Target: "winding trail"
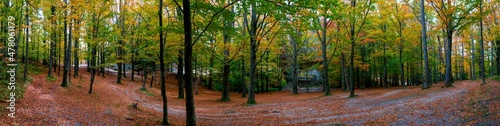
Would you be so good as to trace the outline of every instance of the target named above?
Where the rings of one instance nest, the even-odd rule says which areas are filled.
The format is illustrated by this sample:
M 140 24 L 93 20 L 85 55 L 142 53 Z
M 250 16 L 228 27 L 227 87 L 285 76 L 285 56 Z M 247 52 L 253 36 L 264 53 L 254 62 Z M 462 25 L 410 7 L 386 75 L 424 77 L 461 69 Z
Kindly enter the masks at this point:
M 220 92 L 200 88 L 199 95 L 195 95 L 197 122 L 201 125 L 326 125 L 336 124 L 357 125 L 458 125 L 468 123 L 461 115 L 465 103 L 464 99 L 481 85 L 478 81 L 456 81 L 453 88 L 441 88 L 442 84 L 434 84 L 429 90 L 421 90 L 420 87 L 410 86 L 406 89 L 399 87 L 384 89 L 372 89 L 356 90 L 357 98 L 348 98 L 349 93 L 334 90 L 332 96 L 322 96 L 322 92 L 301 93 L 297 95 L 293 95 L 288 91 L 256 94 L 256 100 L 259 104 L 246 106 L 246 98 L 242 98 L 240 94 L 230 93 L 231 102 L 216 102 L 221 96 Z M 0 125 L 9 122 L 24 125 L 125 125 L 131 124 L 142 125 L 157 125 L 161 119 L 162 111 L 162 104 L 159 87 L 155 85 L 145 91 L 139 91 L 142 81 L 130 81 L 130 78 L 124 78 L 123 84 L 116 84 L 116 76 L 112 72 L 105 79 L 97 75 L 93 94 L 87 94 L 90 74 L 82 67 L 80 74 L 82 79 L 74 78 L 71 85 L 65 88 L 59 86 L 59 82 L 46 82 L 45 77 L 46 73 L 43 72 L 39 75 L 34 75 L 33 82 L 26 87 L 25 97 L 19 103 L 19 119 L 0 121 Z M 171 74 L 167 79 L 167 88 L 169 120 L 173 125 L 184 125 L 185 117 L 185 99 L 177 99 L 177 81 Z M 139 109 L 134 109 L 129 106 L 133 103 L 139 103 Z M 494 99 L 489 103 L 498 103 L 499 99 Z M 494 84 L 500 86 L 499 82 L 488 80 Z

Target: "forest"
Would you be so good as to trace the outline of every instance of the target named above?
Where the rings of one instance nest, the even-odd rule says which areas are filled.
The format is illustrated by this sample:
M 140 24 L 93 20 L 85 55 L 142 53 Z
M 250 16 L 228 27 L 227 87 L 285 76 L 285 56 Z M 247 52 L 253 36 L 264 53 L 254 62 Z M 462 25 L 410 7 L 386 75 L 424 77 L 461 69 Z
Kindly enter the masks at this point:
M 223 125 L 500 125 L 500 11 L 500 0 L 3 0 L 0 4 L 0 71 L 0 112 L 1 116 L 0 125 Z

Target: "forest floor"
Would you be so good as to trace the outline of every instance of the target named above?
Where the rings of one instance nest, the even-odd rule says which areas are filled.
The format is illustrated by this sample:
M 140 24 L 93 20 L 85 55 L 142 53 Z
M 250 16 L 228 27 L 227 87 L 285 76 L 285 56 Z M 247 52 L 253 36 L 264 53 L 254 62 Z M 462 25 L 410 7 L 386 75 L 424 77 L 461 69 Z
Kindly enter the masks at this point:
M 443 83 L 433 84 L 430 89 L 424 90 L 417 86 L 399 87 L 394 87 L 386 89 L 375 88 L 356 90 L 357 98 L 348 98 L 349 93 L 333 89 L 333 96 L 322 96 L 322 92 L 301 93 L 295 96 L 289 91 L 275 92 L 256 94 L 257 105 L 246 105 L 247 98 L 243 98 L 240 94 L 230 93 L 231 102 L 217 102 L 222 93 L 216 91 L 212 91 L 200 86 L 199 93 L 195 98 L 197 121 L 198 125 L 330 125 L 334 124 L 347 125 L 462 125 L 466 124 L 487 125 L 500 125 L 500 82 L 492 80 L 487 80 L 488 84 L 480 85 L 480 81 L 455 81 L 453 88 L 442 88 Z M 71 84 L 65 88 L 60 86 L 61 76 L 55 76 L 59 79 L 53 83 L 46 80 L 47 70 L 43 70 L 39 75 L 33 75 L 32 83 L 26 86 L 25 95 L 16 105 L 16 119 L 8 118 L 6 112 L 2 113 L 0 125 L 65 125 L 157 125 L 161 123 L 162 111 L 162 103 L 159 86 L 154 84 L 152 89 L 147 83 L 147 91 L 140 91 L 142 83 L 138 77 L 135 81 L 130 81 L 130 76 L 123 78 L 122 84 L 116 84 L 116 75 L 106 74 L 106 79 L 97 75 L 92 94 L 88 94 L 90 79 L 90 74 L 81 68 L 79 78 L 71 78 Z M 177 98 L 177 81 L 172 74 L 167 76 L 167 89 L 169 122 L 173 125 L 185 125 L 185 100 Z M 138 109 L 131 108 L 133 103 L 138 103 Z M 0 102 L 1 106 L 8 104 Z

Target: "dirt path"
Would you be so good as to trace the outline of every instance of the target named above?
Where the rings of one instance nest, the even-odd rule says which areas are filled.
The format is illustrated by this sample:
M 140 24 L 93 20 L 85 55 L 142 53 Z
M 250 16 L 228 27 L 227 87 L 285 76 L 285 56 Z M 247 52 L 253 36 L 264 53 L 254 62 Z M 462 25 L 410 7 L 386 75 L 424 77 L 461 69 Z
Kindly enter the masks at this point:
M 334 91 L 332 96 L 322 96 L 322 92 L 304 93 L 293 95 L 288 91 L 256 94 L 256 100 L 258 104 L 249 106 L 245 105 L 247 98 L 242 98 L 240 94 L 231 93 L 231 102 L 217 102 L 222 93 L 201 88 L 199 94 L 195 96 L 197 122 L 201 125 L 323 125 L 337 124 L 358 125 L 455 125 L 464 124 L 472 120 L 463 118 L 464 111 L 468 111 L 467 104 L 473 94 L 486 89 L 479 90 L 479 81 L 456 81 L 453 88 L 441 88 L 442 84 L 434 84 L 431 89 L 423 90 L 418 87 L 410 86 L 406 89 L 400 88 L 356 90 L 357 98 L 347 98 L 349 92 Z M 33 83 L 27 86 L 25 96 L 18 104 L 19 118 L 14 122 L 24 125 L 125 125 L 133 124 L 140 125 L 156 125 L 160 123 L 162 112 L 162 102 L 158 86 L 143 91 L 139 90 L 143 82 L 138 81 L 132 81 L 128 78 L 123 79 L 123 84 L 116 84 L 116 76 L 112 74 L 106 76 L 106 78 L 96 77 L 93 94 L 88 94 L 89 74 L 82 68 L 81 79 L 72 79 L 72 84 L 65 88 L 59 86 L 60 82 L 46 82 L 45 77 L 46 73 L 34 76 Z M 185 115 L 185 99 L 177 99 L 177 81 L 170 75 L 167 79 L 167 90 L 169 113 L 169 121 L 174 125 L 184 125 Z M 491 108 L 498 107 L 499 99 L 497 94 L 490 94 L 491 98 L 483 106 Z M 486 109 L 492 114 L 485 119 L 494 125 L 498 118 L 493 120 L 487 118 L 500 117 L 497 110 Z M 495 81 L 490 81 L 492 87 L 497 91 L 500 83 Z M 139 109 L 134 109 L 129 106 L 133 103 L 139 103 Z

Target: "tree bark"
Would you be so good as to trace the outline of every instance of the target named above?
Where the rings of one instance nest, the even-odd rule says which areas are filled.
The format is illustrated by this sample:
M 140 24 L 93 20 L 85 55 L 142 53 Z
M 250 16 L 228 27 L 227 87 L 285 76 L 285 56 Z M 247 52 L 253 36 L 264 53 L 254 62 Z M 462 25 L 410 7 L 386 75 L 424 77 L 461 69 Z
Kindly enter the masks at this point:
M 117 83 L 119 84 L 123 83 L 121 81 L 123 68 L 122 65 L 123 65 L 122 56 L 122 49 L 123 43 L 121 38 L 118 38 L 118 46 L 116 51 L 117 59 L 118 60 L 117 63 L 118 70 L 117 73 Z M 123 20 L 123 16 L 125 16 L 121 13 L 123 13 L 122 6 L 123 1 L 121 0 L 119 2 L 119 10 L 118 10 L 120 14 L 117 23 L 118 27 L 122 28 L 123 30 L 122 24 L 124 23 Z M 121 35 L 123 35 L 122 33 Z
M 192 80 L 192 43 L 192 31 L 190 1 L 191 0 L 184 0 L 183 3 L 183 13 L 184 31 L 185 36 L 184 49 L 184 60 L 185 68 L 186 72 L 184 77 L 184 81 L 186 88 L 186 125 L 191 126 L 197 125 L 196 124 L 196 120 L 195 109 L 194 100 Z M 163 65 L 162 68 L 163 70 Z
M 332 95 L 330 89 L 328 78 L 328 62 L 327 55 L 326 50 L 327 52 L 326 46 L 327 48 L 326 40 L 327 24 L 328 26 L 327 21 L 325 16 L 323 19 L 323 25 L 321 37 L 321 41 L 322 59 L 323 70 L 322 77 L 322 82 L 325 88 L 324 96 Z M 342 66 L 343 69 L 344 66 Z M 343 63 L 343 59 L 342 62 Z M 345 64 L 341 64 L 343 65 Z
M 26 19 L 25 24 L 27 27 L 25 29 L 25 56 L 24 69 L 24 73 L 23 75 L 24 81 L 27 81 L 28 66 L 29 56 L 29 27 L 30 26 L 29 23 L 29 16 L 28 12 L 29 14 L 28 6 L 25 0 L 26 7 L 26 11 L 25 18 Z
M 483 10 L 482 6 L 483 0 L 480 0 L 479 4 L 480 14 L 480 43 L 479 41 L 480 47 L 480 58 L 479 62 L 480 70 L 480 77 L 481 75 L 482 84 L 486 84 L 485 77 L 486 79 L 485 72 L 485 66 L 484 62 L 485 58 L 484 54 L 483 35 Z M 491 70 L 491 65 L 490 68 Z
M 223 62 L 223 87 L 222 96 L 220 100 L 220 101 L 227 102 L 225 101 L 230 101 L 229 92 L 229 81 L 230 65 L 229 67 L 230 62 L 228 58 L 229 56 L 229 51 L 226 46 L 226 44 L 230 41 L 229 39 L 229 35 L 228 31 L 224 31 L 223 38 L 224 47 Z M 227 27 L 229 26 L 227 24 L 223 24 Z
M 67 26 L 67 21 L 68 20 L 64 19 L 64 49 L 65 47 L 64 56 L 64 64 L 63 77 L 61 85 L 63 87 L 67 87 L 68 83 L 69 83 L 68 80 L 69 64 L 71 42 L 68 42 L 68 38 L 67 31 L 68 31 Z M 68 13 L 66 9 L 69 4 L 67 0 L 64 0 L 65 3 L 64 8 L 65 8 L 64 12 L 65 18 L 68 17 Z
M 453 78 L 452 75 L 452 65 L 451 60 L 452 40 L 453 36 L 452 38 L 453 31 L 448 28 L 447 29 L 447 36 L 445 46 L 445 62 L 446 66 L 445 73 L 445 83 L 444 81 L 445 87 L 451 87 L 452 85 Z
M 256 37 L 257 31 L 257 23 L 258 19 L 256 14 L 255 9 L 256 6 L 254 2 L 252 2 L 251 9 L 251 24 L 249 32 L 250 36 L 250 72 L 249 70 L 250 81 L 247 104 L 256 104 L 255 97 L 254 86 L 256 83 L 256 78 L 255 74 L 256 74 L 255 70 L 256 66 L 256 62 L 257 42 Z M 246 20 L 246 18 L 243 19 Z
M 54 19 L 55 12 L 55 6 L 51 6 L 51 22 L 52 23 L 51 28 L 52 28 L 51 37 L 49 52 L 49 65 L 48 76 L 50 77 L 54 76 L 52 75 L 52 71 L 54 64 L 54 62 L 52 62 L 56 59 L 54 59 L 55 53 L 55 49 L 56 35 L 55 30 L 56 25 L 55 20 L 53 20 L 52 19 Z
M 160 51 L 160 58 L 159 56 L 160 64 L 160 77 L 161 89 L 161 93 L 163 104 L 163 112 L 162 125 L 169 125 L 168 118 L 168 113 L 167 98 L 166 94 L 165 77 L 165 72 L 164 53 L 164 49 L 163 30 L 163 19 L 162 21 L 163 0 L 160 0 L 159 3 L 159 10 L 158 14 L 159 18 L 159 35 L 160 43 L 159 41 Z M 191 18 L 190 13 L 187 16 L 185 12 L 185 17 Z M 189 0 L 186 1 L 183 3 L 189 5 Z M 190 12 L 189 6 L 186 7 L 187 11 Z M 183 23 L 186 25 L 191 25 L 191 23 Z M 189 32 L 191 28 L 189 27 L 190 28 L 185 30 L 185 31 L 189 30 Z M 184 21 L 187 22 L 191 22 L 189 21 Z M 187 6 L 185 5 L 184 5 L 185 7 Z M 188 36 L 188 34 L 185 35 Z
M 92 50 L 91 58 L 92 57 L 90 61 L 91 71 L 91 79 L 90 88 L 88 93 L 92 93 L 93 84 L 95 79 L 96 69 L 97 69 L 96 65 L 97 63 L 96 59 L 97 55 L 97 43 L 94 43 L 92 44 L 93 48 L 89 48 Z M 98 25 L 95 24 L 96 20 L 95 12 L 92 16 L 92 22 L 94 22 L 93 26 L 92 35 L 93 40 L 96 40 L 98 32 Z
M 422 32 L 422 37 L 423 49 L 424 57 L 423 55 L 424 61 L 424 80 L 422 89 L 426 89 L 429 88 L 430 78 L 430 74 L 428 58 L 427 41 L 426 21 L 425 16 L 425 11 L 424 0 L 420 0 L 421 6 L 421 14 Z

